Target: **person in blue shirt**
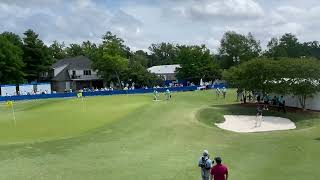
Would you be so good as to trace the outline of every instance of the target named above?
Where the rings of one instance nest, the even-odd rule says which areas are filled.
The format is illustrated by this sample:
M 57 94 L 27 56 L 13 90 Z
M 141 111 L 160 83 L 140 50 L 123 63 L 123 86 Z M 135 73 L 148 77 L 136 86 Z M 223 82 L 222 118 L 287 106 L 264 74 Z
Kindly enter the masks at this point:
M 278 103 L 278 111 L 282 110 L 285 114 L 286 112 L 285 105 L 285 101 L 284 96 L 281 96 Z
M 213 162 L 210 158 L 209 153 L 207 150 L 204 150 L 203 154 L 200 158 L 198 162 L 198 165 L 201 169 L 201 174 L 202 180 L 210 180 L 210 171 L 212 167 Z

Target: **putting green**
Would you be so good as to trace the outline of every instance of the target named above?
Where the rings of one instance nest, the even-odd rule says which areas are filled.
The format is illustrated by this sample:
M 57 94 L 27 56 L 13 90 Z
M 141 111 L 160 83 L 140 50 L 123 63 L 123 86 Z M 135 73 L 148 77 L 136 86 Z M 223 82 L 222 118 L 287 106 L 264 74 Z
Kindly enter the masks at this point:
M 56 99 L 18 102 L 14 103 L 16 122 L 14 122 L 13 116 L 11 108 L 6 107 L 4 103 L 0 106 L 0 144 L 13 143 L 19 143 L 38 142 L 50 140 L 68 138 L 80 135 L 86 132 L 120 119 L 126 116 L 130 113 L 150 103 L 148 98 L 140 96 L 132 96 L 129 98 L 126 96 L 112 96 L 108 98 L 104 97 L 84 98 L 83 100 L 74 98 L 70 99 Z
M 135 180 L 148 179 L 187 180 L 200 179 L 200 172 L 196 162 L 204 149 L 208 149 L 212 156 L 220 155 L 229 167 L 231 179 L 244 180 L 268 179 L 281 180 L 287 179 L 294 180 L 306 179 L 317 180 L 320 176 L 318 169 L 320 142 L 320 115 L 316 113 L 286 113 L 269 112 L 265 115 L 285 117 L 290 119 L 296 123 L 298 129 L 286 131 L 242 134 L 226 131 L 218 128 L 213 124 L 224 120 L 223 115 L 255 115 L 255 108 L 234 105 L 235 92 L 229 93 L 226 100 L 215 98 L 213 91 L 203 91 L 199 92 L 174 93 L 171 101 L 152 102 L 152 94 L 140 95 L 97 97 L 86 98 L 86 107 L 84 112 L 81 100 L 77 99 L 62 99 L 21 102 L 15 103 L 18 126 L 14 127 L 10 110 L 3 105 L 0 108 L 0 167 L 1 179 L 59 179 L 75 180 L 98 179 L 107 179 L 118 180 L 126 179 Z

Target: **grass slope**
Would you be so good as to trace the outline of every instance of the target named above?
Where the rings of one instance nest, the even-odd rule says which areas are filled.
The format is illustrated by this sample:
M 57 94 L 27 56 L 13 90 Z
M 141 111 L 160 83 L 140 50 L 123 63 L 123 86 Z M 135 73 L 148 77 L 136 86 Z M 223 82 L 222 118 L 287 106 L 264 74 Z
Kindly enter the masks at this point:
M 86 98 L 87 107 L 86 112 L 82 112 L 82 106 L 77 99 L 63 99 L 16 103 L 18 124 L 16 128 L 12 127 L 12 122 L 9 110 L 4 107 L 0 107 L 0 169 L 1 179 L 63 179 L 70 180 L 93 179 L 126 179 L 135 180 L 148 179 L 187 180 L 199 179 L 200 172 L 197 166 L 197 161 L 203 149 L 208 149 L 213 156 L 218 155 L 222 156 L 226 164 L 230 167 L 231 179 L 243 180 L 270 179 L 279 180 L 288 179 L 292 180 L 305 179 L 314 180 L 319 179 L 320 173 L 317 169 L 320 159 L 319 151 L 320 147 L 320 116 L 316 113 L 295 113 L 281 114 L 270 112 L 270 115 L 277 115 L 288 117 L 297 123 L 298 129 L 289 131 L 241 134 L 221 130 L 214 126 L 214 122 L 223 121 L 223 114 L 254 114 L 254 108 L 241 107 L 237 105 L 232 105 L 235 95 L 230 95 L 227 100 L 216 99 L 212 91 L 173 94 L 173 101 L 152 102 L 152 95 L 146 95 L 101 97 Z M 24 141 L 24 144 L 10 144 Z

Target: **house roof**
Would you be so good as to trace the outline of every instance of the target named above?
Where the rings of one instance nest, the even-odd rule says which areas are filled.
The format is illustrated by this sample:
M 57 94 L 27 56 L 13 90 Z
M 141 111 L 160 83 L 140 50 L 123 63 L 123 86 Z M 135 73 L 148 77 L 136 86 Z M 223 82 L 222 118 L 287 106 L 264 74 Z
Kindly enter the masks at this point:
M 176 65 L 167 65 L 155 66 L 148 68 L 148 71 L 152 72 L 150 73 L 161 74 L 174 74 L 176 70 L 176 69 L 182 67 L 178 64 L 174 64 Z
M 84 56 L 76 56 L 78 57 L 67 58 L 59 60 L 55 63 L 52 66 L 53 69 L 65 66 L 62 71 L 55 76 L 52 80 L 57 81 L 67 81 L 71 80 L 68 70 L 81 70 L 92 69 L 91 64 L 92 66 L 92 61 L 88 58 Z
M 76 56 L 78 57 L 67 58 L 59 60 L 51 66 L 53 67 L 51 68 L 57 68 L 62 66 L 67 65 L 67 68 L 71 70 L 78 70 L 87 69 L 91 69 L 92 61 L 88 58 L 84 56 Z
M 53 78 L 52 80 L 55 81 L 67 81 L 71 80 L 70 76 L 68 72 L 68 68 L 64 68 L 61 72 L 54 77 Z

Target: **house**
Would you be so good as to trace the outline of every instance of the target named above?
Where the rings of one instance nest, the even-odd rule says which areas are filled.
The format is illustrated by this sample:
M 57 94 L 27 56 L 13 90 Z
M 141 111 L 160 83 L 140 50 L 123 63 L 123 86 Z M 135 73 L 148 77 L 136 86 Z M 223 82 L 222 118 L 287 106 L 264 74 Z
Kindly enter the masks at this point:
M 103 88 L 103 82 L 102 77 L 98 76 L 97 71 L 92 70 L 92 61 L 86 57 L 82 56 L 77 56 L 77 57 L 61 59 L 52 65 L 52 69 L 50 73 L 52 80 L 52 87 L 54 91 L 60 92 L 74 90 L 72 91 L 79 90 L 85 88 Z
M 176 72 L 177 68 L 180 68 L 180 65 L 176 64 L 177 65 L 167 65 L 155 66 L 148 68 L 148 71 L 157 75 L 160 77 L 161 77 L 166 81 L 173 81 L 177 80 L 176 76 Z

